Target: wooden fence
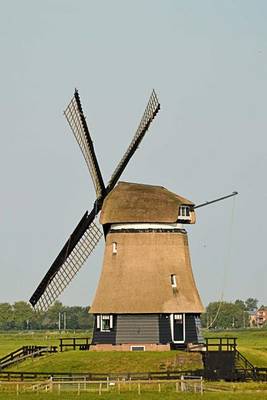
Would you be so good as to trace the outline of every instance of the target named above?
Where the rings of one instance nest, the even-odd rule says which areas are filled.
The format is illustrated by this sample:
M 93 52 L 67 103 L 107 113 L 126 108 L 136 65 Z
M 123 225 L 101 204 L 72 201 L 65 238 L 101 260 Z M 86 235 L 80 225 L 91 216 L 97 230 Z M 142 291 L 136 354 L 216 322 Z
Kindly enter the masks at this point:
M 140 380 L 136 381 L 128 380 L 112 380 L 108 379 L 101 381 L 73 380 L 65 381 L 55 380 L 52 378 L 48 380 L 38 382 L 34 381 L 30 382 L 0 382 L 0 392 L 14 392 L 18 395 L 27 392 L 43 393 L 46 392 L 60 394 L 70 392 L 75 393 L 79 395 L 83 392 L 87 392 L 99 394 L 110 392 L 119 394 L 123 392 L 134 392 L 140 395 L 144 392 L 191 392 L 203 394 L 204 390 L 204 385 L 201 377 L 193 377 L 187 378 L 183 376 L 178 380 L 160 380 L 148 381 Z
M 186 377 L 195 376 L 199 377 L 203 375 L 203 370 L 193 371 L 168 371 L 138 372 L 112 373 L 98 373 L 82 372 L 78 373 L 64 372 L 60 373 L 52 372 L 34 372 L 12 371 L 0 371 L 0 381 L 18 381 L 18 382 L 38 380 L 47 380 L 51 378 L 55 380 L 76 381 L 81 379 L 88 381 L 103 381 L 107 379 L 112 380 L 148 380 L 170 380 L 181 379 L 182 375 Z

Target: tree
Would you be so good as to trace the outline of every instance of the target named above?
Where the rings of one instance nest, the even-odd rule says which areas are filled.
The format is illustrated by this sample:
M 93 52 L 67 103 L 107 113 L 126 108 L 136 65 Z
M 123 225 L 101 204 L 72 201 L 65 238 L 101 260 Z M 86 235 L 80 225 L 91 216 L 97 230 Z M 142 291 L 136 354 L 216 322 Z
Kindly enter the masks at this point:
M 246 309 L 247 311 L 252 312 L 256 311 L 256 310 L 258 307 L 258 300 L 255 298 L 249 298 L 245 301 Z
M 0 329 L 5 330 L 12 329 L 12 328 L 14 324 L 14 318 L 13 310 L 12 306 L 8 303 L 0 303 Z
M 239 309 L 246 310 L 246 305 L 244 301 L 239 299 L 237 299 L 234 304 L 239 307 L 241 308 Z
M 44 317 L 42 323 L 42 327 L 46 329 L 59 329 L 59 313 L 63 313 L 65 309 L 65 308 L 61 302 L 57 301 L 43 314 Z
M 206 309 L 206 314 L 203 315 L 202 320 L 204 326 L 210 326 L 211 328 L 222 329 L 240 328 L 248 326 L 248 312 L 246 311 L 244 302 L 242 300 L 238 300 L 234 303 L 228 302 L 213 302 L 208 305 Z
M 27 303 L 23 301 L 19 301 L 14 303 L 13 307 L 14 323 L 14 327 L 17 329 L 29 329 L 30 325 L 30 323 L 33 313 L 31 306 Z

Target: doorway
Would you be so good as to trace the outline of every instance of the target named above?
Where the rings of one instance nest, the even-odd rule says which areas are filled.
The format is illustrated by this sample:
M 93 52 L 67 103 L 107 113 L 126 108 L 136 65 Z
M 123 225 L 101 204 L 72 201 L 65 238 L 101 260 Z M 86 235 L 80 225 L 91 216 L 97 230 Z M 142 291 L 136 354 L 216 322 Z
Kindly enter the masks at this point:
M 172 314 L 171 317 L 171 325 L 172 341 L 175 343 L 184 343 L 185 339 L 185 327 L 184 314 Z

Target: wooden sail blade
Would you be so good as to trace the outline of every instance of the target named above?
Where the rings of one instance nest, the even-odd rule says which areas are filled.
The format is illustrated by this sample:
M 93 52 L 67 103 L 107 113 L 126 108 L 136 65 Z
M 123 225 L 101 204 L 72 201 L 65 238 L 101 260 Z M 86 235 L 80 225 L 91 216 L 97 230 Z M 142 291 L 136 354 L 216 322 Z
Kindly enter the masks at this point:
M 160 109 L 160 105 L 156 94 L 154 90 L 153 90 L 140 123 L 132 141 L 130 144 L 123 157 L 116 168 L 108 184 L 107 189 L 107 193 L 113 189 L 128 163 L 138 147 L 149 127 L 151 123 Z
M 98 243 L 102 235 L 102 231 L 97 226 L 94 222 L 95 214 L 94 210 L 89 214 L 86 212 L 54 262 L 32 296 L 30 302 L 36 309 L 44 311 L 54 302 L 68 285 L 80 269 Z
M 74 135 L 80 147 L 85 160 L 92 178 L 96 193 L 97 197 L 101 197 L 105 191 L 105 187 L 98 163 L 95 152 L 93 144 L 86 121 L 82 108 L 80 99 L 79 94 L 76 89 L 74 95 L 66 109 L 64 113 Z

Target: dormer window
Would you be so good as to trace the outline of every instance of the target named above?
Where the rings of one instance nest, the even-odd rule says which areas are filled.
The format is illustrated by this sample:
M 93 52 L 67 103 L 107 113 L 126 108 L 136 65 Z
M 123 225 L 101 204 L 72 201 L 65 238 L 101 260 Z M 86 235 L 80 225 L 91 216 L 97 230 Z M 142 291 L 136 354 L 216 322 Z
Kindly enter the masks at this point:
M 183 205 L 179 207 L 179 213 L 178 220 L 186 221 L 190 221 L 190 207 L 188 206 Z

